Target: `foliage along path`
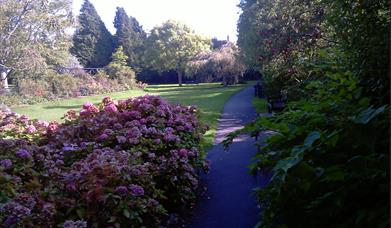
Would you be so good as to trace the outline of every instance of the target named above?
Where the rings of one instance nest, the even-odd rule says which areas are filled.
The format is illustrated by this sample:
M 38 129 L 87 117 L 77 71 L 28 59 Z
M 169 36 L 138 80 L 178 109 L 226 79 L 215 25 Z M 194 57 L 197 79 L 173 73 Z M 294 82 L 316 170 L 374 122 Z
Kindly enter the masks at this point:
M 256 152 L 256 147 L 252 138 L 246 135 L 241 136 L 236 139 L 230 147 L 228 151 L 224 151 L 223 147 L 221 143 L 227 134 L 241 128 L 256 117 L 256 112 L 252 105 L 253 93 L 253 88 L 250 86 L 233 96 L 225 105 L 223 113 L 219 120 L 219 124 L 216 135 L 215 143 L 213 147 L 209 152 L 207 159 L 211 161 L 211 168 L 210 172 L 202 177 L 201 184 L 206 186 L 207 189 L 200 199 L 195 208 L 193 217 L 189 223 L 189 227 L 196 228 L 221 227 L 237 227 L 239 228 L 252 227 L 258 222 L 259 210 L 253 188 L 266 185 L 266 179 L 252 177 L 248 172 L 248 166 Z

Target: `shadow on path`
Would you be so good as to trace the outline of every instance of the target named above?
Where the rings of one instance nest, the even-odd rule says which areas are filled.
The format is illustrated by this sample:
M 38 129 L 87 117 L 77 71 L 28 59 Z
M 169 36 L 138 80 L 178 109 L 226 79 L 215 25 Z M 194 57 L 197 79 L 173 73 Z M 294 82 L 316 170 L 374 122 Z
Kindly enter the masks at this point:
M 253 227 L 259 220 L 259 210 L 253 188 L 265 186 L 268 181 L 260 176 L 256 178 L 248 174 L 249 169 L 247 168 L 256 152 L 256 147 L 253 139 L 245 135 L 241 136 L 234 140 L 228 151 L 224 151 L 221 143 L 227 134 L 241 128 L 256 117 L 256 112 L 252 105 L 253 91 L 253 87 L 249 87 L 234 95 L 225 105 L 224 110 L 219 122 L 214 147 L 209 151 L 207 159 L 211 160 L 211 168 L 210 173 L 202 176 L 201 180 L 201 184 L 207 187 L 205 194 L 201 197 L 194 210 L 194 214 L 187 227 L 196 228 L 217 228 L 221 227 L 228 228 L 240 228 Z

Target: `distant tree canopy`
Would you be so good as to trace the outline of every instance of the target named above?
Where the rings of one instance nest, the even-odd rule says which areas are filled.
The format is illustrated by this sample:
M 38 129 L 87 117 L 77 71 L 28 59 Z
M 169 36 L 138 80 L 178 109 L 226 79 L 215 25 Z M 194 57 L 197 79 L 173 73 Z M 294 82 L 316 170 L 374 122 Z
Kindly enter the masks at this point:
M 160 26 L 153 28 L 149 36 L 146 41 L 146 46 L 145 59 L 147 64 L 151 67 L 161 72 L 165 71 L 174 70 L 178 72 L 178 81 L 179 85 L 182 85 L 182 78 L 185 71 L 187 62 L 193 58 L 198 54 L 204 51 L 210 50 L 211 46 L 211 40 L 198 35 L 187 26 L 174 21 L 167 21 Z
M 144 43 L 147 35 L 146 34 L 142 27 L 136 19 L 136 18 L 128 16 L 125 11 L 123 7 L 117 7 L 117 9 L 114 21 L 114 26 L 117 30 L 114 38 L 115 48 L 122 46 L 124 52 L 128 57 L 127 61 L 130 66 L 138 71 L 144 66 L 143 61 Z
M 215 49 L 219 49 L 224 45 L 228 43 L 230 41 L 224 40 L 220 40 L 216 38 L 212 38 L 212 48 Z
M 17 1 L 13 0 L 0 0 L 0 63 L 14 69 L 14 74 L 20 75 L 28 75 L 31 77 L 38 77 L 47 67 L 52 66 L 63 65 L 70 57 L 68 49 L 71 47 L 71 39 L 65 31 L 73 26 L 71 1 L 67 0 L 21 0 Z
M 241 63 L 237 57 L 238 53 L 238 49 L 236 45 L 230 42 L 227 42 L 219 48 L 212 51 L 202 53 L 196 56 L 195 58 L 188 62 L 186 72 L 190 75 L 194 75 L 198 81 L 205 82 L 209 82 L 218 81 L 222 80 L 224 86 L 232 84 L 238 83 L 240 78 L 243 74 L 245 69 L 244 65 Z
M 73 37 L 73 48 L 71 49 L 71 53 L 76 56 L 81 64 L 86 67 L 101 67 L 105 66 L 110 62 L 110 58 L 113 51 L 113 37 L 107 29 L 97 12 L 93 5 L 87 0 L 85 0 L 81 8 L 80 13 L 78 17 L 79 26 L 76 31 Z

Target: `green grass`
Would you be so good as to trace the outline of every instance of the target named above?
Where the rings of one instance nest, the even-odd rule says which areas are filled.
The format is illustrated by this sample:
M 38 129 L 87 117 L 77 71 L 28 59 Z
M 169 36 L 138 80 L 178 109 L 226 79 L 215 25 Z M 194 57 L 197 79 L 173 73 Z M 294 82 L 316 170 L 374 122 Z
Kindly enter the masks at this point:
M 264 113 L 268 112 L 267 109 L 267 103 L 266 99 L 261 98 L 257 97 L 254 97 L 252 103 L 255 108 L 257 113 Z
M 80 110 L 82 104 L 88 101 L 92 102 L 96 104 L 101 102 L 103 97 L 109 96 L 115 99 L 124 99 L 129 97 L 140 96 L 145 94 L 145 92 L 140 90 L 130 90 L 128 91 L 111 93 L 92 96 L 81 97 L 79 98 L 63 99 L 31 105 L 26 105 L 14 107 L 11 107 L 11 110 L 18 113 L 27 115 L 31 118 L 36 119 L 40 119 L 50 121 L 60 121 L 60 119 L 68 110 L 72 109 L 76 110 Z
M 168 100 L 173 103 L 177 103 L 185 105 L 196 105 L 201 111 L 201 121 L 202 121 L 210 126 L 210 130 L 205 135 L 205 140 L 203 145 L 206 149 L 213 144 L 214 138 L 216 131 L 219 116 L 223 109 L 225 102 L 234 94 L 247 86 L 245 85 L 236 85 L 227 87 L 223 87 L 218 83 L 204 83 L 206 84 L 190 85 L 185 85 L 181 87 L 174 85 L 164 85 L 148 86 L 146 91 L 131 90 L 127 91 L 79 98 L 66 99 L 32 105 L 21 106 L 15 107 L 11 107 L 12 111 L 29 116 L 30 118 L 39 119 L 50 121 L 54 120 L 59 121 L 62 116 L 70 109 L 80 110 L 80 108 L 84 102 L 88 101 L 99 104 L 103 97 L 108 96 L 114 99 L 125 99 L 131 97 L 144 95 L 145 94 L 158 95 Z

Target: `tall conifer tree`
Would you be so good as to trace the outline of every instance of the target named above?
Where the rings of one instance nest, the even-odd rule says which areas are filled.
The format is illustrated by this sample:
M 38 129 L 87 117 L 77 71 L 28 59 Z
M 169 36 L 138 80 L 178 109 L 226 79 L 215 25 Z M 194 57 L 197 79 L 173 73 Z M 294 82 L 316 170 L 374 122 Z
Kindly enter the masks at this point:
M 78 17 L 79 27 L 74 35 L 73 40 L 74 46 L 71 51 L 78 59 L 80 63 L 86 67 L 101 67 L 105 66 L 110 62 L 110 58 L 114 48 L 113 45 L 113 38 L 109 31 L 108 31 L 93 5 L 87 0 L 85 0 L 80 11 L 80 15 Z
M 144 50 L 144 42 L 146 38 L 146 34 L 142 27 L 137 20 L 133 17 L 129 17 L 125 11 L 123 7 L 117 7 L 116 15 L 114 21 L 114 27 L 117 29 L 114 40 L 116 49 L 122 45 L 124 53 L 128 56 L 128 64 L 134 69 L 138 71 L 143 67 L 142 57 Z

